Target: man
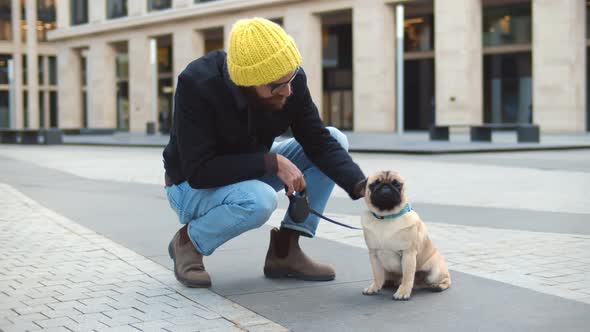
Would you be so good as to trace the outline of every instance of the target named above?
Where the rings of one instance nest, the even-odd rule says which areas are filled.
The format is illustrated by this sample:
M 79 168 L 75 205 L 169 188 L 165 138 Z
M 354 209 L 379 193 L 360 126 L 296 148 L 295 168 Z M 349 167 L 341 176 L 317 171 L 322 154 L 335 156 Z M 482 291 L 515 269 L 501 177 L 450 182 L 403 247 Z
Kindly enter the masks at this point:
M 220 245 L 246 231 L 259 227 L 265 223 L 277 206 L 276 192 L 286 187 L 288 196 L 306 189 L 312 206 L 316 211 L 323 211 L 335 183 L 347 191 L 352 199 L 359 199 L 365 176 L 348 154 L 346 137 L 335 128 L 326 128 L 321 121 L 307 87 L 306 76 L 301 66 L 301 56 L 292 38 L 278 25 L 266 19 L 255 18 L 239 21 L 232 27 L 227 55 L 221 51 L 212 52 L 194 61 L 179 75 L 175 98 L 175 109 L 170 141 L 163 153 L 167 196 L 170 204 L 184 226 L 176 233 L 169 246 L 169 253 L 174 262 L 175 277 L 187 287 L 210 287 L 211 280 L 203 264 L 203 256 L 211 255 Z M 286 215 L 279 229 L 272 229 L 263 273 L 269 278 L 292 277 L 308 280 L 333 280 L 336 274 L 331 266 L 315 262 L 304 254 L 298 244 L 299 236 L 314 237 L 319 220 L 316 216 L 311 216 L 298 225 Z M 286 131 L 290 126 L 295 137 L 275 144 L 274 139 Z

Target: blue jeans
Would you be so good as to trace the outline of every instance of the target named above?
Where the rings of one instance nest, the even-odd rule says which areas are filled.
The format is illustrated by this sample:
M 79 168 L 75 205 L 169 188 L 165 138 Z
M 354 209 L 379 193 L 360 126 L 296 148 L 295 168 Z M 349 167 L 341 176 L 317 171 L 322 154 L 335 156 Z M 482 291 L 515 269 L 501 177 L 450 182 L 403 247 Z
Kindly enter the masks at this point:
M 179 184 L 166 187 L 167 197 L 171 207 L 177 214 L 181 224 L 188 224 L 188 231 L 189 237 L 199 252 L 205 255 L 210 255 L 221 245 L 231 239 L 249 230 L 262 226 L 269 218 L 277 206 L 277 192 L 285 188 L 279 177 L 273 174 L 257 179 L 244 181 L 220 187 L 205 189 L 193 189 L 186 181 Z M 335 184 L 309 160 L 296 140 L 292 138 L 272 145 L 271 152 L 283 155 L 299 168 L 303 174 L 306 182 L 306 190 L 310 200 L 310 206 L 322 214 Z M 319 220 L 317 216 L 311 215 L 302 223 L 294 223 L 286 213 L 280 227 L 296 230 L 309 237 L 314 237 Z M 348 141 L 345 135 L 335 128 L 328 127 L 331 135 L 348 151 Z

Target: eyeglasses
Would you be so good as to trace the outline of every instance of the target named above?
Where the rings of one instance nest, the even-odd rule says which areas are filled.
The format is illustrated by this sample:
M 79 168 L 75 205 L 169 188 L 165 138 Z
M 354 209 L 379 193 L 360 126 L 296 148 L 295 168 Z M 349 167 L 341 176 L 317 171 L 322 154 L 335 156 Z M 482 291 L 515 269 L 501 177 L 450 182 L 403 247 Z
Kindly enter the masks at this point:
M 299 68 L 298 66 L 295 70 L 294 74 L 289 78 L 289 80 L 283 83 L 269 84 L 270 91 L 272 95 L 276 95 L 278 91 L 284 87 L 292 82 L 296 76 L 299 70 Z

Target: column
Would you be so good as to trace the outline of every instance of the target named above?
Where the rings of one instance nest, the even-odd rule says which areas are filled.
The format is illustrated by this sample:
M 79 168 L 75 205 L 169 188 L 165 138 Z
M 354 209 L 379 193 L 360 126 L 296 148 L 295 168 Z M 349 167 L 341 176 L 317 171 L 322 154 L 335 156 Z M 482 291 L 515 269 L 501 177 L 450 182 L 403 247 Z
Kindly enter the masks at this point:
M 585 29 L 586 1 L 565 1 L 533 0 L 532 4 L 533 22 L 533 108 L 533 122 L 540 125 L 541 131 L 560 132 L 584 132 L 586 124 L 586 33 Z
M 88 2 L 88 13 L 89 23 L 94 23 L 103 22 L 106 18 L 106 0 L 92 0 Z M 138 2 L 137 0 L 135 1 L 128 1 L 131 2 Z M 146 2 L 144 1 L 138 1 L 141 2 Z
M 43 56 L 42 60 L 43 62 L 43 81 L 39 82 L 42 90 L 44 89 L 43 98 L 41 101 L 43 105 L 40 105 L 40 109 L 43 109 L 44 116 L 45 122 L 45 127 L 48 128 L 50 127 L 50 120 L 49 97 L 50 92 L 49 85 L 49 56 Z
M 116 128 L 116 63 L 115 59 L 116 53 L 112 46 L 104 42 L 93 41 L 90 45 L 88 60 L 89 83 L 88 88 L 89 107 L 88 124 L 88 128 Z
M 308 86 L 314 102 L 318 109 L 320 116 L 322 113 L 322 100 L 323 96 L 322 81 L 322 57 L 321 18 L 302 8 L 292 7 L 294 8 L 287 8 L 284 19 L 284 27 L 287 33 L 293 37 L 300 52 L 303 60 L 302 66 L 306 73 Z
M 193 2 L 194 4 L 194 0 L 172 0 L 172 7 L 176 9 L 179 8 L 184 8 L 189 7 Z
M 153 120 L 157 125 L 157 119 L 152 119 L 151 110 L 151 77 L 149 57 L 150 52 L 149 43 L 149 39 L 143 35 L 135 35 L 129 41 L 129 81 L 130 115 L 130 131 L 146 133 L 146 123 Z
M 79 51 L 68 47 L 66 45 L 58 44 L 57 65 L 58 77 L 59 81 L 58 88 L 58 123 L 60 128 L 82 128 L 82 112 L 83 112 L 81 83 L 81 64 Z
M 435 19 L 435 91 L 436 124 L 443 124 L 474 124 L 483 122 L 483 85 L 482 24 L 482 8 L 480 0 L 440 0 L 434 1 Z
M 26 14 L 27 36 L 26 41 L 27 63 L 27 78 L 28 98 L 27 102 L 28 108 L 29 128 L 39 128 L 39 100 L 38 96 L 39 92 L 38 71 L 38 65 L 37 32 L 36 26 L 37 16 L 37 0 L 32 0 L 30 1 L 26 1 Z
M 395 41 L 394 8 L 377 1 L 356 0 L 353 9 L 353 46 L 354 124 L 354 131 L 385 131 L 392 132 L 395 127 Z
M 57 28 L 59 29 L 66 28 L 70 26 L 70 1 L 56 1 L 56 6 L 57 24 Z
M 190 62 L 204 55 L 204 37 L 202 32 L 193 30 L 189 28 L 182 28 L 175 31 L 172 36 L 173 44 L 172 46 L 173 50 L 173 66 L 174 84 L 176 87 L 176 81 L 181 72 L 183 71 Z
M 228 50 L 230 35 L 233 24 L 239 19 L 235 19 L 230 22 L 225 24 L 223 28 L 223 38 L 224 50 L 226 51 Z
M 132 1 L 128 1 L 128 16 L 138 16 L 145 15 L 147 12 L 147 0 L 134 0 Z
M 14 79 L 13 92 L 14 98 L 12 126 L 17 129 L 22 129 L 24 126 L 23 101 L 23 81 L 22 54 L 21 31 L 21 7 L 20 0 L 12 0 L 11 5 L 12 27 L 12 32 L 13 38 L 12 45 L 14 46 L 14 50 L 12 54 L 13 60 L 13 70 Z

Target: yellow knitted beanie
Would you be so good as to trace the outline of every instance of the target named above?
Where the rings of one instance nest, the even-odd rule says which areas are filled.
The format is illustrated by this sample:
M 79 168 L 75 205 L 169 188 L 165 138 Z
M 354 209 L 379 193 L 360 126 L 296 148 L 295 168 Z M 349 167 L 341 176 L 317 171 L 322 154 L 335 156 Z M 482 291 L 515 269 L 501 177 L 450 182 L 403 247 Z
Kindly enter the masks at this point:
M 278 24 L 263 18 L 241 19 L 234 24 L 230 33 L 227 55 L 227 61 L 230 78 L 238 86 L 256 86 L 270 83 L 295 70 L 301 63 L 301 56 L 292 37 L 287 34 Z

